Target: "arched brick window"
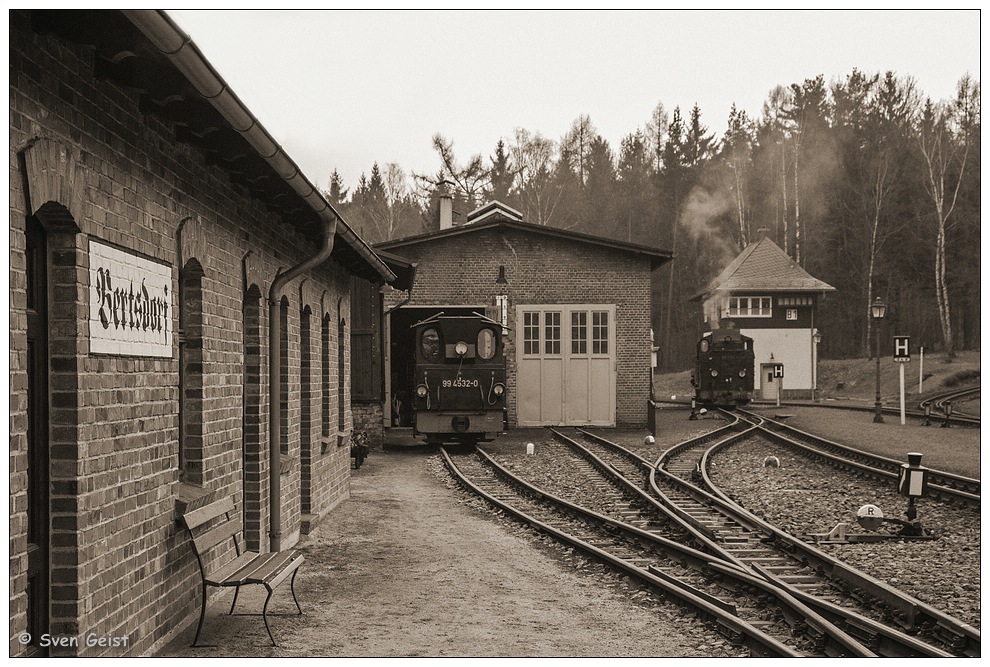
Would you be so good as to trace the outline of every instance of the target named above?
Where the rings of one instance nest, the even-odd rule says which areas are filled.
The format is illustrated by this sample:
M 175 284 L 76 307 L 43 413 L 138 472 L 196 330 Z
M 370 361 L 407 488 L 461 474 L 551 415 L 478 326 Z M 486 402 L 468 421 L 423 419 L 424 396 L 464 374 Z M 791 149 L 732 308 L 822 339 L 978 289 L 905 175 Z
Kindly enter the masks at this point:
M 243 388 L 243 514 L 245 543 L 248 550 L 261 551 L 265 507 L 263 502 L 267 494 L 267 476 L 263 473 L 267 453 L 264 449 L 264 430 L 262 410 L 265 404 L 262 382 L 264 361 L 263 357 L 261 319 L 261 292 L 257 285 L 252 285 L 245 294 L 243 305 L 243 343 L 244 347 Z
M 203 303 L 203 268 L 196 259 L 190 259 L 180 271 L 179 282 L 180 289 L 179 355 L 180 389 L 179 412 L 180 422 L 179 461 L 180 481 L 190 485 L 203 486 L 203 340 L 204 336 Z
M 331 436 L 331 377 L 332 373 L 331 364 L 331 317 L 329 313 L 325 313 L 322 319 L 321 334 L 321 358 L 322 363 L 321 372 L 321 397 L 322 403 L 321 407 L 322 437 L 328 440 Z
M 309 306 L 303 306 L 300 316 L 300 332 L 299 336 L 300 346 L 300 436 L 301 514 L 311 514 L 312 500 L 313 425 L 313 412 L 312 407 L 313 395 L 312 378 L 311 323 L 311 310 Z
M 338 360 L 337 370 L 338 380 L 337 384 L 338 402 L 338 433 L 342 433 L 346 430 L 345 401 L 345 385 L 346 375 L 345 362 L 346 358 L 345 349 L 345 342 L 347 339 L 345 335 L 345 320 L 341 317 L 338 322 L 338 336 L 337 340 Z
M 288 454 L 289 448 L 289 353 L 288 316 L 289 305 L 288 298 L 283 295 L 280 305 L 280 322 L 282 334 L 280 340 L 280 362 L 279 393 L 281 406 L 280 413 L 280 453 Z

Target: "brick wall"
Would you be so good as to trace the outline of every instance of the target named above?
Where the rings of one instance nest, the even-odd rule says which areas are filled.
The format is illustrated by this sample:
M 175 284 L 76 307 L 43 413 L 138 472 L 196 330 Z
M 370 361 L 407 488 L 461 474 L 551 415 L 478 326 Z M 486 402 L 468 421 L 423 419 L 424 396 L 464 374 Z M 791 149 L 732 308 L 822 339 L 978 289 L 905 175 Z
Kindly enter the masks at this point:
M 408 307 L 444 304 L 493 305 L 500 265 L 504 266 L 508 283 L 509 309 L 507 356 L 510 424 L 515 424 L 515 306 L 522 304 L 616 304 L 616 374 L 617 378 L 616 421 L 619 426 L 642 426 L 646 424 L 646 402 L 649 397 L 649 380 L 651 355 L 650 326 L 650 259 L 608 247 L 503 228 L 492 228 L 477 232 L 449 237 L 397 248 L 391 251 L 418 263 L 415 284 Z M 395 305 L 404 298 L 403 294 L 393 293 L 389 305 Z
M 25 230 L 27 215 L 35 214 L 47 231 L 49 276 L 51 591 L 49 634 L 78 637 L 91 633 L 129 637 L 125 648 L 75 647 L 53 650 L 53 654 L 138 655 L 153 649 L 198 615 L 198 571 L 188 541 L 176 522 L 177 499 L 201 502 L 230 494 L 245 513 L 245 536 L 253 548 L 268 549 L 268 288 L 274 274 L 313 254 L 315 247 L 194 149 L 176 142 L 173 128 L 140 111 L 138 94 L 94 78 L 91 51 L 31 31 L 26 13 L 10 12 L 10 509 L 10 656 L 26 651 L 16 638 L 27 628 L 26 566 L 28 461 Z M 281 497 L 283 545 L 299 535 L 302 512 L 302 400 L 308 393 L 311 423 L 330 422 L 333 438 L 310 437 L 308 511 L 323 515 L 348 495 L 349 461 L 347 449 L 337 446 L 338 401 L 337 350 L 348 339 L 331 326 L 332 379 L 325 387 L 311 369 L 309 392 L 300 389 L 301 308 L 311 308 L 309 345 L 318 340 L 320 318 L 327 313 L 334 323 L 347 318 L 350 275 L 332 261 L 287 286 L 287 423 Z M 180 371 L 187 386 L 180 386 L 179 336 L 174 336 L 172 356 L 160 358 L 90 354 L 88 332 L 90 286 L 88 242 L 91 238 L 171 267 L 171 313 L 178 312 L 181 270 L 199 267 L 186 307 L 195 309 Z M 346 394 L 344 424 L 351 424 Z M 181 443 L 185 470 L 178 468 Z M 349 393 L 345 366 L 343 388 Z
M 362 430 L 368 437 L 368 445 L 373 448 L 382 448 L 384 440 L 383 407 L 382 402 L 356 402 L 351 406 L 355 431 Z

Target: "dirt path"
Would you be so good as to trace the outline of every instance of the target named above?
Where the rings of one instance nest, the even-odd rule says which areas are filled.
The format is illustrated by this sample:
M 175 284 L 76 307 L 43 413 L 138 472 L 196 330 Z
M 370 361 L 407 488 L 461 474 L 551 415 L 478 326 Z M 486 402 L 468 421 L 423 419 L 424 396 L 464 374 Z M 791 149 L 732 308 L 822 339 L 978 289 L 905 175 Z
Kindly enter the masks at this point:
M 296 584 L 305 615 L 276 617 L 271 624 L 281 647 L 270 648 L 260 617 L 227 617 L 225 601 L 209 607 L 204 639 L 216 647 L 190 649 L 193 626 L 157 655 L 166 656 L 508 656 L 718 656 L 739 654 L 691 617 L 683 616 L 677 608 L 645 601 L 645 595 L 595 566 L 568 557 L 560 547 L 544 545 L 532 532 L 498 521 L 456 489 L 445 486 L 436 456 L 422 450 L 374 452 L 361 469 L 353 472 L 351 498 L 330 514 L 302 547 L 307 557 Z M 286 585 L 271 604 L 274 611 L 295 611 Z M 242 595 L 243 610 L 260 609 L 259 597 Z

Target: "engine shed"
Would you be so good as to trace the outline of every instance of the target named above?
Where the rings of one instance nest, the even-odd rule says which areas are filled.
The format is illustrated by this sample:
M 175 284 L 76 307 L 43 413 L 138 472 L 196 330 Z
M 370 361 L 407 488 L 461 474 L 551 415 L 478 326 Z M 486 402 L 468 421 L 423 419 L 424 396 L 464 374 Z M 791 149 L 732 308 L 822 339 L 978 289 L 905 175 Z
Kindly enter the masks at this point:
M 691 300 L 702 302 L 706 329 L 710 331 L 729 326 L 752 338 L 755 358 L 754 399 L 775 400 L 779 395 L 788 398 L 813 398 L 817 382 L 818 343 L 820 339 L 819 324 L 816 317 L 819 300 L 835 288 L 809 274 L 782 249 L 765 235 L 749 245 L 718 275 L 703 289 L 694 295 Z
M 440 230 L 376 245 L 374 249 L 400 256 L 416 267 L 412 289 L 388 293 L 385 299 L 384 346 L 385 427 L 407 426 L 410 409 L 411 326 L 440 312 L 450 315 L 481 313 L 502 323 L 506 344 L 509 426 L 645 426 L 651 374 L 651 274 L 672 259 L 671 253 L 657 249 L 525 222 L 519 212 L 500 202 L 490 202 L 467 215 L 465 224 L 454 226 L 442 199 Z

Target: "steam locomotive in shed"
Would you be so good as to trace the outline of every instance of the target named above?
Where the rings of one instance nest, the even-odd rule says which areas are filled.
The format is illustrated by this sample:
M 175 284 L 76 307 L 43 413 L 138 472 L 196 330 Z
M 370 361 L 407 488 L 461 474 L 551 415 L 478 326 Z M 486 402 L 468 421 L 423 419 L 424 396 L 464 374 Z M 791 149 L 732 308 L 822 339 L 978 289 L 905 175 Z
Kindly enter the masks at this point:
M 446 316 L 441 313 L 414 325 L 415 347 L 412 398 L 414 436 L 425 436 L 429 444 L 449 442 L 468 444 L 492 440 L 506 430 L 507 412 L 506 366 L 501 323 L 476 313 L 469 316 Z
M 695 390 L 695 398 L 698 403 L 710 407 L 731 408 L 749 403 L 752 397 L 754 388 L 754 361 L 753 340 L 734 329 L 718 329 L 704 334 L 696 343 L 696 362 L 694 374 L 691 380 Z

